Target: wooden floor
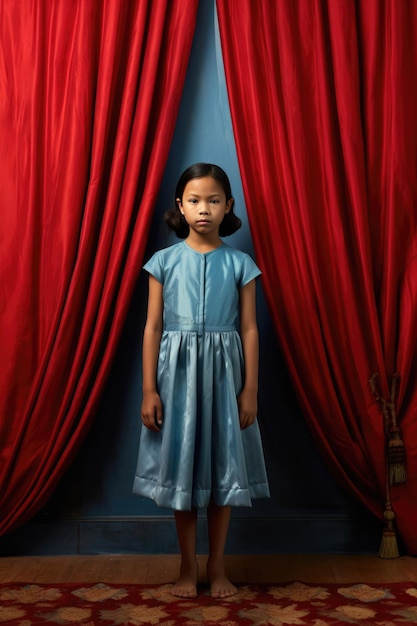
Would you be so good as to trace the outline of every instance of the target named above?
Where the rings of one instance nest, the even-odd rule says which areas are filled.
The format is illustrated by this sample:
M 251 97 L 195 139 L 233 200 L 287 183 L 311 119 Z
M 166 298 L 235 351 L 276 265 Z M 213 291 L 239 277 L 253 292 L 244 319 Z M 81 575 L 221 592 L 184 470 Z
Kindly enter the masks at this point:
M 235 583 L 266 583 L 298 581 L 321 583 L 338 583 L 417 582 L 417 558 L 408 556 L 387 560 L 372 556 L 338 555 L 281 555 L 243 556 L 226 556 L 227 571 L 230 577 Z M 157 556 L 141 555 L 104 555 L 98 556 L 9 557 L 0 558 L 0 582 L 55 583 L 75 582 L 139 583 L 162 584 L 174 581 L 177 575 L 179 563 L 179 557 L 175 555 Z M 205 582 L 205 567 L 206 557 L 199 555 L 200 582 Z

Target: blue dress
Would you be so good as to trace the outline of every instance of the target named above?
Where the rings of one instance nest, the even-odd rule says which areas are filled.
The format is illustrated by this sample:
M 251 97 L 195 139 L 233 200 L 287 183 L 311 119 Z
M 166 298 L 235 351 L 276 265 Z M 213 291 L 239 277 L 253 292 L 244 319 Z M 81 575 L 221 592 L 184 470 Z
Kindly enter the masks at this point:
M 133 493 L 153 499 L 160 506 L 178 510 L 207 507 L 212 496 L 219 506 L 252 506 L 251 498 L 269 497 L 269 490 L 259 429 L 257 421 L 245 430 L 240 429 L 237 401 L 243 382 L 243 354 L 241 340 L 238 333 L 239 289 L 261 274 L 250 256 L 225 244 L 207 253 L 199 253 L 183 241 L 156 253 L 143 268 L 163 284 L 164 324 L 158 361 L 157 384 L 163 407 L 163 424 L 160 433 L 142 427 Z

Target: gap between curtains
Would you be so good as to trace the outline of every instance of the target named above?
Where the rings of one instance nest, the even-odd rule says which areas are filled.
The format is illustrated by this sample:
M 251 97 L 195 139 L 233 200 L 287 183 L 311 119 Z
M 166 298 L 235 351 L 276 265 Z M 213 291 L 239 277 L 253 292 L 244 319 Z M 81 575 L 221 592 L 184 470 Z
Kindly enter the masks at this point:
M 417 385 L 415 375 L 417 364 L 417 170 L 416 166 L 417 118 L 415 113 L 417 64 L 417 3 L 385 0 L 283 0 L 279 2 L 243 0 L 216 0 L 232 118 L 247 208 L 257 259 L 263 271 L 263 285 L 282 348 L 305 414 L 319 447 L 333 474 L 378 516 L 382 517 L 386 492 L 384 424 L 380 404 L 374 400 L 368 381 L 378 371 L 380 392 L 389 403 L 391 378 L 397 372 L 401 377 L 396 405 L 397 420 L 405 443 L 408 482 L 389 488 L 397 525 L 408 552 L 417 554 Z
M 4 533 L 29 519 L 46 502 L 80 446 L 91 424 L 115 351 L 141 265 L 150 221 L 173 134 L 195 26 L 198 0 L 138 0 L 130 2 L 79 0 L 68 2 L 27 2 L 3 2 L 0 7 L 0 193 L 2 218 L 0 222 L 1 313 L 0 342 L 0 533 Z

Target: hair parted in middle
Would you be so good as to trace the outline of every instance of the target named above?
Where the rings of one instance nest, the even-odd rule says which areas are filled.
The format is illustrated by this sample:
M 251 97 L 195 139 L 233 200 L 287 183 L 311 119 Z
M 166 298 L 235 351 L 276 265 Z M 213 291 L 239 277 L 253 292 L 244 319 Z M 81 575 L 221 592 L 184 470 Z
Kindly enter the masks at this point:
M 188 182 L 196 178 L 211 177 L 219 183 L 223 189 L 225 193 L 227 201 L 233 198 L 229 178 L 223 169 L 216 165 L 207 163 L 195 163 L 187 168 L 180 177 L 177 184 L 175 194 L 175 206 L 168 210 L 164 215 L 164 220 L 170 229 L 174 231 L 179 238 L 185 239 L 189 233 L 189 226 L 182 215 L 176 201 L 177 197 L 182 201 L 184 190 Z M 241 219 L 235 215 L 232 204 L 230 211 L 226 213 L 219 227 L 219 235 L 224 236 L 233 235 L 241 226 Z

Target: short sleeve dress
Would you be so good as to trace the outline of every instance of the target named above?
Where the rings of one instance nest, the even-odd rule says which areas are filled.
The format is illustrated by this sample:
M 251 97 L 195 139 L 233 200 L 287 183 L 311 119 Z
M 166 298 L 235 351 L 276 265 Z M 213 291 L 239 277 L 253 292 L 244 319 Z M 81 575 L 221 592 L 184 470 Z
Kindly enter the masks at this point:
M 242 345 L 238 331 L 239 289 L 260 275 L 260 271 L 250 256 L 225 244 L 207 253 L 199 253 L 183 241 L 156 253 L 144 267 L 163 285 L 164 325 L 159 354 L 157 373 L 157 384 L 163 407 L 164 421 L 160 432 L 154 432 L 142 426 L 133 493 L 153 499 L 159 506 L 180 510 L 207 507 L 212 497 L 219 506 L 251 506 L 253 498 L 268 497 L 269 491 L 258 421 L 246 429 L 240 430 L 237 399 L 243 385 L 244 369 Z

